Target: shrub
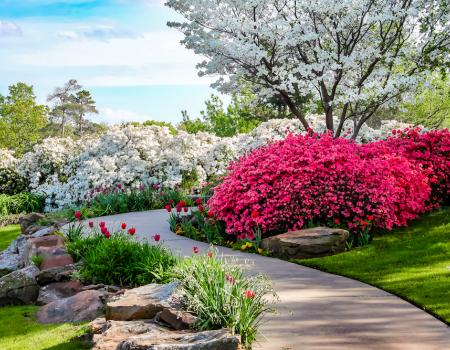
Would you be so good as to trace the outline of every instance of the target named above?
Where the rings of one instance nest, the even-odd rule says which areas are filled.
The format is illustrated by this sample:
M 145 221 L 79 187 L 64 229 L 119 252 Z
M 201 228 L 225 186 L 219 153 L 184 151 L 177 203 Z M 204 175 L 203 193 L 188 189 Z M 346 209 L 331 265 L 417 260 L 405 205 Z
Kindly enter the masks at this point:
M 79 273 L 79 277 L 83 280 L 90 283 L 101 283 L 129 287 L 133 287 L 143 285 L 150 283 L 168 283 L 173 277 L 172 267 L 175 265 L 177 259 L 165 248 L 160 245 L 152 245 L 134 240 L 133 237 L 122 231 L 110 233 L 106 229 L 103 234 L 93 230 L 91 236 L 75 238 L 72 242 L 68 242 L 67 247 L 68 251 L 77 261 L 81 260 L 82 264 Z
M 225 327 L 230 329 L 232 333 L 240 335 L 241 341 L 245 348 L 250 349 L 253 341 L 255 340 L 261 317 L 270 310 L 269 303 L 272 301 L 267 299 L 267 295 L 271 293 L 275 296 L 272 288 L 266 278 L 260 275 L 255 277 L 244 277 L 243 269 L 235 263 L 227 263 L 223 257 L 218 257 L 216 251 L 210 251 L 205 255 L 188 258 L 182 261 L 177 267 L 176 271 L 180 277 L 185 306 L 190 311 L 198 316 L 197 326 L 201 329 L 215 329 Z
M 208 203 L 218 219 L 225 221 L 228 233 L 236 233 L 240 239 L 246 235 L 252 240 L 257 229 L 265 235 L 288 230 L 299 229 L 306 225 L 344 225 L 354 232 L 360 232 L 366 230 L 368 226 L 376 228 L 390 229 L 395 226 L 405 226 L 408 220 L 416 217 L 430 208 L 426 203 L 429 198 L 430 190 L 426 175 L 416 163 L 408 160 L 403 155 L 386 153 L 379 157 L 367 156 L 369 151 L 365 147 L 343 138 L 335 139 L 328 135 L 309 134 L 305 135 L 289 136 L 284 140 L 256 150 L 231 165 L 223 183 L 216 187 L 214 194 Z
M 37 195 L 26 192 L 24 192 L 11 196 L 3 194 L 0 194 L 0 216 L 2 217 L 7 216 L 13 214 L 19 214 L 33 212 L 39 212 L 43 210 L 44 206 L 44 199 Z
M 26 179 L 19 175 L 14 169 L 10 168 L 0 168 L 0 194 L 14 195 L 24 191 L 27 189 L 27 183 Z
M 397 130 L 393 130 L 393 136 L 384 141 L 373 142 L 365 147 L 374 149 L 379 154 L 384 151 L 384 153 L 391 153 L 400 155 L 419 165 L 427 174 L 431 188 L 431 201 L 435 204 L 450 204 L 450 133 L 448 129 L 434 130 L 423 133 L 418 127 L 413 129 Z

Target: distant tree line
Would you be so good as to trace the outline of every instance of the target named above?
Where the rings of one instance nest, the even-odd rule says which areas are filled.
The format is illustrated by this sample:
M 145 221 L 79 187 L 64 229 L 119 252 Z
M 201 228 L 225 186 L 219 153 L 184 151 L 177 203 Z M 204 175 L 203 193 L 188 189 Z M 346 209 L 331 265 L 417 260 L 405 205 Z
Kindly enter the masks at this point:
M 106 126 L 89 121 L 86 117 L 91 114 L 97 114 L 96 102 L 89 91 L 83 88 L 76 80 L 71 79 L 64 86 L 55 88 L 54 92 L 49 95 L 47 100 L 48 105 L 38 104 L 32 86 L 22 82 L 9 86 L 9 94 L 5 96 L 0 95 L 0 148 L 14 149 L 17 155 L 27 152 L 32 146 L 43 138 L 52 136 L 71 137 L 81 137 L 85 134 L 97 133 L 105 130 Z

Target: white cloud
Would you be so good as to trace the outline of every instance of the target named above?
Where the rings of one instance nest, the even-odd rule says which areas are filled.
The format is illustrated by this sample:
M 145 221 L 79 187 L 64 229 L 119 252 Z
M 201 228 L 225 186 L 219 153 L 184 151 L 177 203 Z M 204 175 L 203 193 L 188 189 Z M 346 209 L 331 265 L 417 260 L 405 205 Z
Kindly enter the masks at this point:
M 131 31 L 124 29 L 117 29 L 111 26 L 100 25 L 96 26 L 83 28 L 79 30 L 62 31 L 57 34 L 63 38 L 72 40 L 81 39 L 88 39 L 97 40 L 101 41 L 108 42 L 112 39 L 121 38 L 135 38 L 139 37 L 139 35 Z
M 18 24 L 8 21 L 0 21 L 0 37 L 15 36 L 22 36 L 22 30 Z
M 74 40 L 79 38 L 79 35 L 74 31 L 62 31 L 58 33 L 58 37 L 59 36 L 66 39 Z

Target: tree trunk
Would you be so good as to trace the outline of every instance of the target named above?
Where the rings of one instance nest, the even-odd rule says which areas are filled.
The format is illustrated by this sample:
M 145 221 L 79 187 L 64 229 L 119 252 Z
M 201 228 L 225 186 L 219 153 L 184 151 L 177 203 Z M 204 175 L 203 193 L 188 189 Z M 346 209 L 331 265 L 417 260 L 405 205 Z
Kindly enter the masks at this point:
M 283 100 L 286 104 L 287 106 L 290 110 L 301 122 L 306 131 L 310 129 L 309 125 L 305 118 L 304 114 L 300 111 L 291 99 L 286 92 L 282 91 L 284 92 L 280 92 L 280 94 Z

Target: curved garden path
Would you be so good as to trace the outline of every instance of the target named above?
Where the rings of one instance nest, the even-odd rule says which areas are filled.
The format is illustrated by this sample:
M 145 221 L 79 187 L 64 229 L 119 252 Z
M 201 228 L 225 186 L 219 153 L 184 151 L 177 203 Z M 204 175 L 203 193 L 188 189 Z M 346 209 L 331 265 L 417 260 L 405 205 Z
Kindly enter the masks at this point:
M 281 301 L 277 305 L 277 313 L 267 316 L 261 330 L 262 336 L 254 349 L 300 350 L 309 349 L 319 350 L 332 349 L 369 349 L 386 350 L 397 349 L 405 350 L 450 349 L 450 328 L 422 310 L 399 298 L 381 290 L 363 283 L 272 258 L 238 252 L 227 248 L 218 247 L 223 254 L 247 259 L 252 264 L 251 271 L 261 272 L 269 276 Z M 152 243 L 152 235 L 159 233 L 164 244 L 181 255 L 191 255 L 193 246 L 198 246 L 201 252 L 208 249 L 208 245 L 175 235 L 170 231 L 167 223 L 168 213 L 164 210 L 151 211 L 122 214 L 95 219 L 95 221 L 105 220 L 110 227 L 119 227 L 121 222 L 125 222 L 130 226 L 136 227 L 136 236 Z

